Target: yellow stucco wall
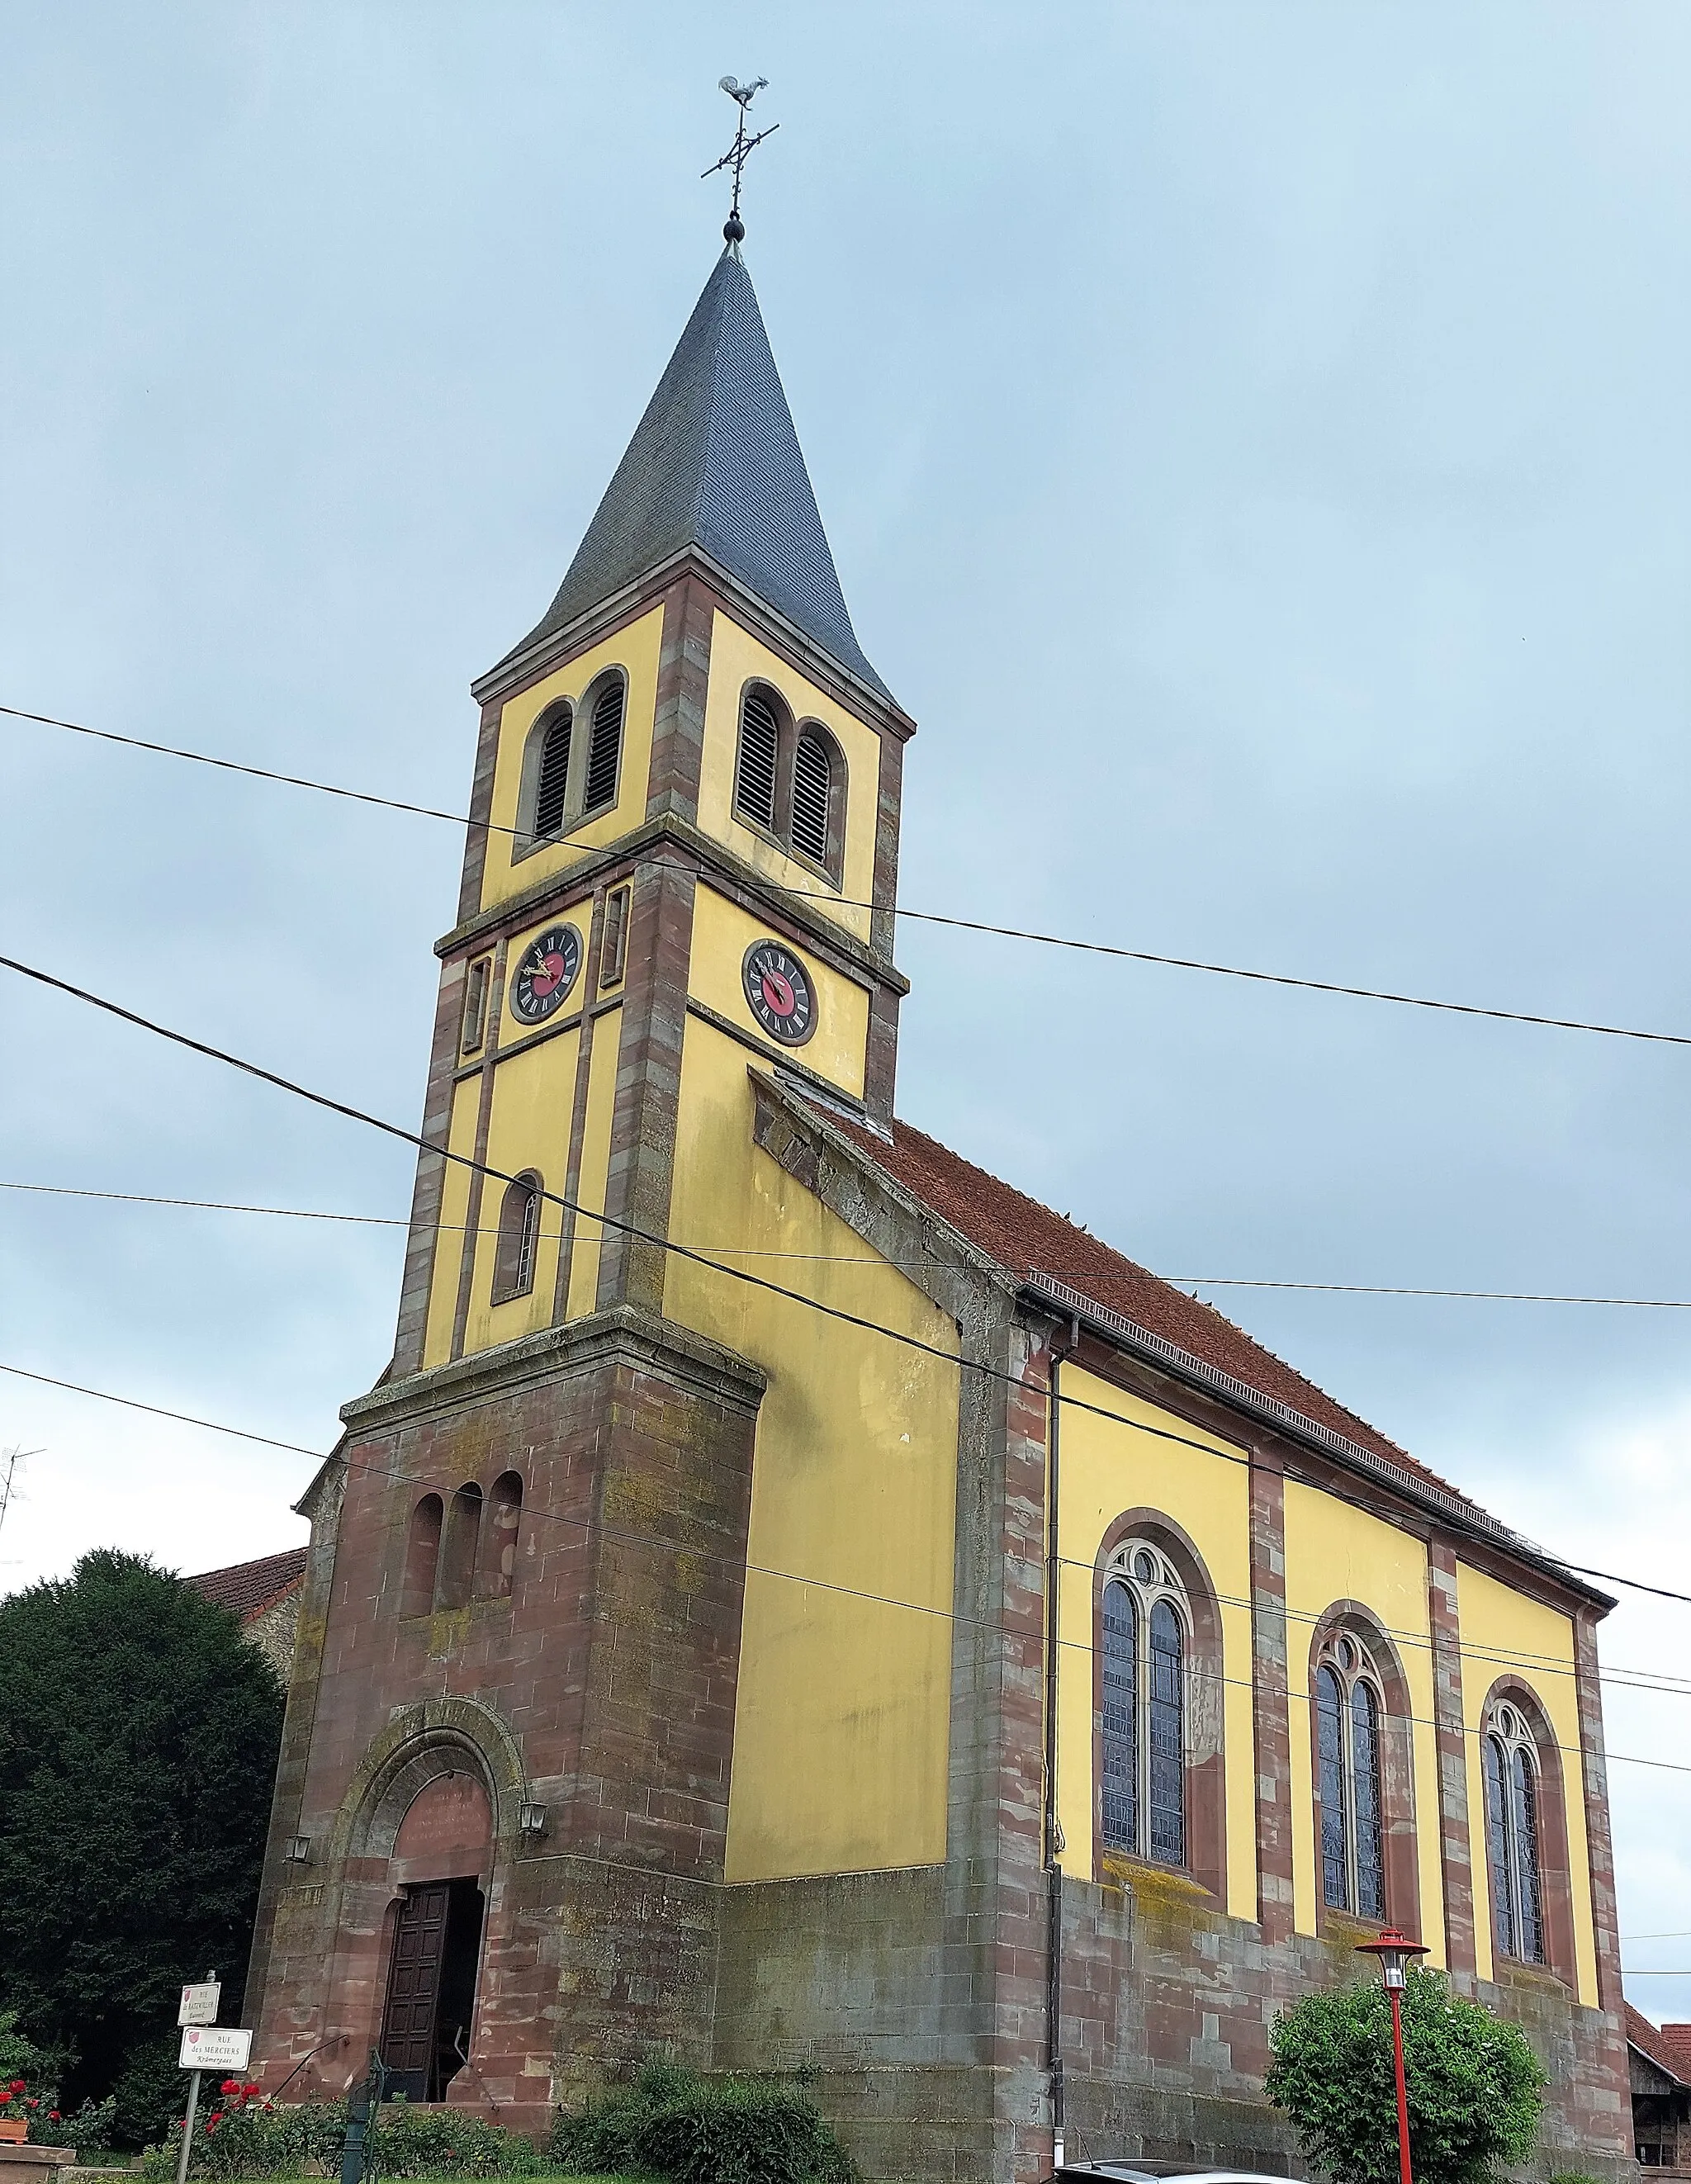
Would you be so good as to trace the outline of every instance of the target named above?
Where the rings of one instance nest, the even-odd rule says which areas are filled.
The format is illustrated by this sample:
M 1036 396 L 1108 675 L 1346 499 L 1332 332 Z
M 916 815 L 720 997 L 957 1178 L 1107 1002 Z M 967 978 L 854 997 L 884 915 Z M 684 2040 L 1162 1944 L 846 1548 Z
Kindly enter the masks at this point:
M 1318 1489 L 1289 1480 L 1283 1490 L 1293 1797 L 1294 1924 L 1299 1932 L 1315 1934 L 1319 1902 L 1309 1694 L 1311 1652 L 1316 1620 L 1338 1601 L 1349 1598 L 1369 1608 L 1390 1635 L 1410 1694 L 1421 1931 L 1435 1966 L 1445 1963 L 1437 1757 L 1427 1557 L 1424 1544 L 1405 1531 Z
M 866 909 L 845 906 L 840 897 L 866 903 L 871 894 L 881 746 L 878 737 L 718 610 L 714 619 L 698 805 L 699 826 L 772 880 L 813 899 L 813 905 L 865 940 L 870 936 L 870 913 Z M 810 866 L 793 858 L 733 814 L 733 790 L 741 698 L 747 682 L 754 677 L 767 681 L 786 699 L 798 719 L 815 718 L 832 733 L 845 759 L 847 770 L 846 836 L 842 889 L 836 889 Z
M 423 1364 L 426 1369 L 449 1360 L 472 1171 L 458 1162 L 448 1162 L 444 1174 L 424 1344 Z M 464 1080 L 454 1089 L 448 1138 L 448 1150 L 466 1158 L 474 1156 L 481 1086 L 480 1074 Z
M 572 1319 L 592 1312 L 595 1307 L 604 1234 L 603 1223 L 588 1217 L 604 1211 L 615 1090 L 623 1011 L 620 1007 L 595 1019 L 576 1203 L 583 1211 L 576 1219 L 565 1317 Z
M 958 1391 L 958 1368 L 675 1258 L 666 1271 L 665 1312 L 764 1366 L 770 1378 L 758 1420 L 726 1858 L 730 1881 L 937 1863 L 945 1855 Z M 747 1052 L 697 1017 L 686 1027 L 671 1234 L 720 1252 L 812 1254 L 794 1287 L 948 1351 L 956 1349 L 955 1324 L 754 1143 Z M 749 1255 L 743 1263 L 780 1279 L 782 1260 Z M 824 1581 L 809 1586 L 768 1574 L 776 1569 Z
M 868 990 L 826 966 L 803 947 L 793 949 L 810 973 L 816 1004 L 816 1028 L 809 1039 L 798 1048 L 782 1048 L 764 1036 L 748 1006 L 742 981 L 742 963 L 746 950 L 770 929 L 703 883 L 697 889 L 688 992 L 753 1036 L 773 1056 L 789 1056 L 860 1099 L 864 1089 L 869 1017 Z
M 1479 1734 L 1485 1697 L 1497 1679 L 1507 1673 L 1531 1690 L 1543 1706 L 1558 1742 L 1566 1815 L 1578 1999 L 1594 2008 L 1598 1999 L 1578 1710 L 1574 1675 L 1574 1633 L 1569 1617 L 1518 1594 L 1467 1563 L 1458 1563 L 1458 1582 L 1477 1952 L 1480 1977 L 1489 1978 L 1494 1970 L 1484 1801 Z
M 1105 1531 L 1124 1512 L 1143 1507 L 1166 1515 L 1189 1536 L 1203 1559 L 1220 1603 L 1224 1674 L 1223 1734 L 1227 1816 L 1227 1908 L 1236 1917 L 1255 1919 L 1257 1895 L 1249 1562 L 1249 1477 L 1227 1443 L 1072 1365 L 1060 1371 L 1060 1393 L 1110 1412 L 1105 1418 L 1070 1406 L 1061 1412 L 1060 1545 L 1064 1563 L 1060 1584 L 1060 1674 L 1058 1717 L 1058 1814 L 1067 1846 L 1061 1857 L 1065 1869 L 1090 1878 L 1093 1855 L 1093 1570 Z M 1213 1458 L 1148 1430 L 1149 1427 L 1206 1443 L 1218 1451 Z
M 574 829 L 565 839 L 515 860 L 515 842 L 510 833 L 489 832 L 481 903 L 484 910 L 567 868 L 587 853 L 637 827 L 644 820 L 649 782 L 663 610 L 660 605 L 508 701 L 502 711 L 490 816 L 496 829 L 516 824 L 524 753 L 529 731 L 542 711 L 560 697 L 577 701 L 597 675 L 610 665 L 624 668 L 628 685 L 617 804 Z
M 487 1156 L 489 1165 L 509 1175 L 535 1169 L 547 1190 L 561 1193 L 565 1185 L 579 1042 L 579 1031 L 570 1028 L 496 1063 Z M 500 1206 L 506 1186 L 489 1177 L 485 1184 L 465 1337 L 465 1351 L 471 1352 L 506 1342 L 552 1323 L 563 1209 L 544 1200 L 540 1210 L 533 1284 L 529 1294 L 496 1306 L 491 1301 Z

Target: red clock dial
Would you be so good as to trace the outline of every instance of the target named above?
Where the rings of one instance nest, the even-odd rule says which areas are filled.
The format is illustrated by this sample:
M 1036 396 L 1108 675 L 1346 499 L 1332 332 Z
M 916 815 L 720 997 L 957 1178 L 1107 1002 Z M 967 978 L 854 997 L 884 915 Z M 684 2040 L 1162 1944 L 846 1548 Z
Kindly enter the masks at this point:
M 765 938 L 748 950 L 743 964 L 743 985 L 754 1021 L 767 1035 L 784 1045 L 797 1045 L 809 1039 L 815 1027 L 815 998 L 809 975 L 799 960 L 779 941 Z
M 511 985 L 511 1008 L 523 1022 L 542 1022 L 560 1006 L 573 987 L 581 967 L 583 950 L 580 934 L 575 926 L 566 923 L 548 929 L 530 944 L 520 957 Z

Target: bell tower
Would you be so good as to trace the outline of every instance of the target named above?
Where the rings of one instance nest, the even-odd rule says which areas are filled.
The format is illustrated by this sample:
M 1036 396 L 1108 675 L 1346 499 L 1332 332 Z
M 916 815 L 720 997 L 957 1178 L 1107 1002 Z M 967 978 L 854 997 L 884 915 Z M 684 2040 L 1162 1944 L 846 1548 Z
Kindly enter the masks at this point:
M 345 1435 L 305 1498 L 314 1539 L 248 1993 L 267 2084 L 314 2058 L 293 2092 L 338 2089 L 376 2044 L 403 2054 L 415 2096 L 481 2105 L 526 2129 L 542 2126 L 556 2102 L 657 2046 L 709 2060 L 716 1904 L 732 1864 L 731 1814 L 754 1463 L 774 1463 L 759 1418 L 790 1336 L 670 1243 L 755 1268 L 770 1249 L 770 1159 L 757 1138 L 758 1086 L 797 1093 L 872 1136 L 890 1123 L 901 979 L 893 962 L 903 744 L 914 729 L 857 642 L 739 242 L 737 220 L 550 607 L 531 632 L 472 687 L 481 716 L 458 919 L 445 937 L 423 1134 L 438 1147 L 420 1157 L 394 1356 L 377 1387 L 344 1407 Z
M 415 1372 L 622 1301 L 662 1311 L 665 1253 L 591 1215 L 667 1237 L 676 1191 L 681 1047 L 690 1011 L 859 1116 L 890 1117 L 901 980 L 892 964 L 902 746 L 913 728 L 858 645 L 748 274 L 731 240 L 716 265 L 550 607 L 536 628 L 472 688 L 483 711 L 459 922 L 446 937 L 427 1134 L 509 1174 L 530 1171 L 582 1213 L 538 1201 L 528 1243 L 501 1243 L 498 1187 L 426 1155 L 420 1170 L 395 1362 Z

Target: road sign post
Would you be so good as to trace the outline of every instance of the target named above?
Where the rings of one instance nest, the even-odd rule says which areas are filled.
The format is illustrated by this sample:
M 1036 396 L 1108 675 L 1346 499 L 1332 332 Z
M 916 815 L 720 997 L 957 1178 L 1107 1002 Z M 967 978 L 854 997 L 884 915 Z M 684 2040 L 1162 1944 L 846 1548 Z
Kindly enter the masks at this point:
M 189 2095 L 177 2169 L 177 2184 L 186 2184 L 197 2114 L 201 2076 L 207 2070 L 244 2073 L 248 2067 L 253 2035 L 251 2030 L 219 2027 L 215 2023 L 221 1992 L 214 1970 L 202 1982 L 186 1986 L 181 1991 L 178 2022 L 182 2032 L 178 2065 L 190 2072 Z
M 215 2025 L 221 1992 L 214 1970 L 203 1982 L 185 1986 L 181 1991 L 178 2022 L 179 2027 Z M 177 2170 L 177 2184 L 186 2184 L 197 2107 L 201 2069 L 187 2061 L 186 2040 L 180 2064 L 191 2069 L 189 2094 Z

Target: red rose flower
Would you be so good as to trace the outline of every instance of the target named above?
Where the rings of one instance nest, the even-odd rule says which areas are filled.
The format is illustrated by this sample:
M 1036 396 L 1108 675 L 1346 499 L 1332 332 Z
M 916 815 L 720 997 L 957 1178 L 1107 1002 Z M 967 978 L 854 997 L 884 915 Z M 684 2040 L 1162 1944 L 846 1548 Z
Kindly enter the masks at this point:
M 62 2120 L 60 2112 L 55 2109 L 48 2112 L 48 2121 L 57 2122 Z
M 236 2093 L 241 2090 L 240 2081 L 231 2079 L 221 2082 L 219 2089 L 220 2093 L 226 2096 Z

